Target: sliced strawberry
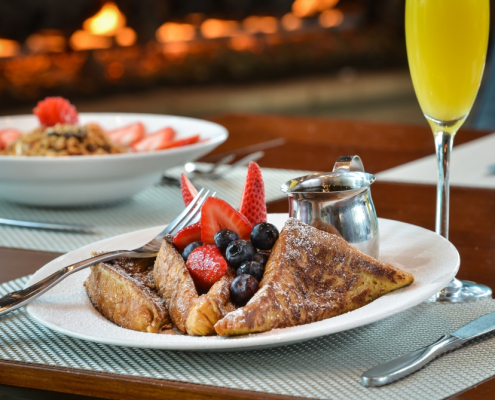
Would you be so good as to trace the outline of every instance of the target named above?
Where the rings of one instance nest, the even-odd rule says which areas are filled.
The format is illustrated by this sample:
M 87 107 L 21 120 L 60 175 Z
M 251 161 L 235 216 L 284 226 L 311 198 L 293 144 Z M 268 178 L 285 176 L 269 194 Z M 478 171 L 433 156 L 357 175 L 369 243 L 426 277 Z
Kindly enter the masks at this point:
M 0 130 L 0 150 L 3 149 L 7 148 L 9 146 L 18 139 L 22 132 L 18 130 L 13 128 L 5 128 L 7 129 Z
M 201 211 L 201 221 L 202 231 L 201 236 L 204 244 L 214 244 L 214 235 L 219 231 L 223 229 L 228 229 L 237 233 L 241 239 L 249 240 L 252 226 L 248 219 L 241 214 L 225 201 L 214 197 L 209 197 L 205 202 Z
M 187 260 L 186 266 L 198 290 L 203 293 L 208 291 L 213 284 L 227 272 L 228 266 L 226 261 L 217 246 L 211 245 L 205 245 L 199 247 L 192 251 Z
M 136 122 L 123 127 L 118 128 L 105 132 L 114 142 L 123 146 L 130 147 L 141 140 L 145 135 L 145 129 L 144 125 L 140 122 Z
M 38 102 L 37 107 L 33 109 L 33 113 L 36 114 L 42 126 L 52 126 L 58 123 L 65 124 L 76 124 L 78 121 L 78 114 L 75 107 L 67 100 L 61 97 L 47 97 L 43 100 Z
M 247 218 L 253 225 L 253 226 L 261 222 L 267 222 L 267 214 L 265 198 L 264 184 L 260 168 L 256 162 L 249 162 L 248 171 L 242 196 L 239 212 Z
M 191 243 L 198 241 L 201 241 L 201 223 L 197 221 L 197 223 L 187 226 L 183 228 L 176 233 L 173 238 L 173 243 L 181 253 L 185 247 Z
M 182 195 L 186 208 L 198 193 L 198 191 L 187 177 L 185 174 L 181 174 L 181 183 L 180 181 Z
M 153 151 L 168 148 L 173 141 L 173 137 L 175 136 L 175 131 L 171 128 L 166 128 L 152 134 L 147 135 L 142 139 L 136 143 L 132 146 L 135 151 Z
M 180 147 L 196 143 L 198 142 L 200 138 L 199 134 L 193 136 L 181 139 L 175 140 L 170 143 L 165 147 L 161 148 L 167 148 Z
M 166 127 L 162 129 L 151 134 L 159 134 L 167 137 L 170 142 L 173 142 L 176 136 L 176 132 L 173 128 L 169 127 Z

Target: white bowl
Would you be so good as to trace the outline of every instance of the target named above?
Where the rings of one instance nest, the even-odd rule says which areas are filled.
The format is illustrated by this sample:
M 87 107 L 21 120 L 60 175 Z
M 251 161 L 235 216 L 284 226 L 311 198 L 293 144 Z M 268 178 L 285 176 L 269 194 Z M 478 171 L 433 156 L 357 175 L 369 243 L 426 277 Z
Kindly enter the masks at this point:
M 227 139 L 228 133 L 224 127 L 211 122 L 190 118 L 162 115 L 122 113 L 80 113 L 80 124 L 96 122 L 106 129 L 112 129 L 140 121 L 144 124 L 149 133 L 170 126 L 176 130 L 178 139 L 196 134 L 201 134 L 201 142 L 187 146 L 151 152 L 105 155 L 61 157 L 34 157 L 0 156 L 0 199 L 31 205 L 54 206 L 73 206 L 92 205 L 110 202 L 127 198 L 152 185 L 158 181 L 164 170 L 197 159 L 211 151 Z M 24 131 L 30 131 L 38 126 L 38 119 L 33 115 L 0 117 L 0 129 L 11 127 Z

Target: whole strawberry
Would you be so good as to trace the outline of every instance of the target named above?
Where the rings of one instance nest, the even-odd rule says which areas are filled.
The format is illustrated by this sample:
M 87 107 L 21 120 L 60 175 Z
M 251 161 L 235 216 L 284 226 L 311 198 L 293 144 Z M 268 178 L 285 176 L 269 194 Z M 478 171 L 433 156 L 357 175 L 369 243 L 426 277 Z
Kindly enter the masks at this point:
M 206 293 L 216 281 L 220 279 L 227 271 L 228 266 L 226 261 L 217 247 L 213 245 L 203 245 L 192 251 L 187 260 L 186 266 L 199 292 Z
M 243 215 L 254 225 L 258 224 L 258 223 L 267 221 L 267 215 L 265 197 L 264 184 L 260 168 L 256 162 L 249 162 L 248 171 L 242 196 L 239 212 Z

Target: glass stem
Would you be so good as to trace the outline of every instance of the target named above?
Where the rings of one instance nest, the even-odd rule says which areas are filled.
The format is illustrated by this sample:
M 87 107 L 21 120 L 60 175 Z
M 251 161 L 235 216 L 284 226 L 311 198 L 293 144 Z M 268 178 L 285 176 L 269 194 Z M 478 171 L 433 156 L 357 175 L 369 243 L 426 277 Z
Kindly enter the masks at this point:
M 443 131 L 435 132 L 435 143 L 438 166 L 438 180 L 436 206 L 436 217 L 435 232 L 448 239 L 449 229 L 449 173 L 451 152 L 455 135 Z

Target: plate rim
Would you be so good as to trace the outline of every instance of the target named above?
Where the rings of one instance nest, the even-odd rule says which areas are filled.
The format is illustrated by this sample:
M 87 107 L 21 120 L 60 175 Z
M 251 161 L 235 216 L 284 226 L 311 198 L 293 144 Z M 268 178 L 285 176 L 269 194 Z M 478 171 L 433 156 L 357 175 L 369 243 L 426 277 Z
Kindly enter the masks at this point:
M 288 345 L 318 338 L 324 336 L 350 330 L 377 322 L 407 310 L 419 304 L 444 287 L 454 278 L 460 268 L 460 256 L 454 245 L 446 239 L 432 231 L 416 225 L 390 219 L 379 218 L 379 220 L 411 226 L 435 235 L 440 240 L 446 243 L 455 257 L 456 265 L 443 279 L 439 279 L 428 292 L 428 295 L 420 293 L 410 300 L 405 306 L 396 308 L 386 315 L 377 318 L 376 313 L 369 314 L 360 319 L 347 324 L 345 329 L 332 330 L 327 327 L 315 325 L 329 320 L 329 319 L 292 327 L 276 329 L 268 332 L 281 332 L 281 335 L 260 336 L 264 333 L 251 334 L 239 337 L 228 337 L 224 338 L 215 336 L 198 337 L 201 342 L 193 345 L 189 342 L 143 342 L 139 341 L 130 343 L 130 339 L 110 339 L 93 337 L 78 333 L 39 318 L 33 313 L 32 306 L 36 300 L 25 307 L 28 315 L 42 325 L 54 331 L 71 337 L 96 343 L 126 347 L 147 348 L 175 351 L 204 351 L 208 352 L 251 351 L 266 348 Z M 105 241 L 118 239 L 122 237 L 156 229 L 163 228 L 163 226 L 155 226 L 121 234 L 91 243 L 64 254 L 44 265 L 35 272 L 26 283 L 24 287 L 34 283 L 33 278 L 44 269 L 75 251 L 84 249 Z M 285 339 L 284 330 L 310 325 L 314 327 L 312 333 L 304 332 L 289 333 L 289 339 Z M 248 340 L 254 338 L 257 342 L 253 344 Z M 284 215 L 288 217 L 287 213 L 271 214 L 272 215 Z M 344 315 L 360 310 L 359 309 L 343 314 Z M 137 333 L 148 334 L 144 332 Z

